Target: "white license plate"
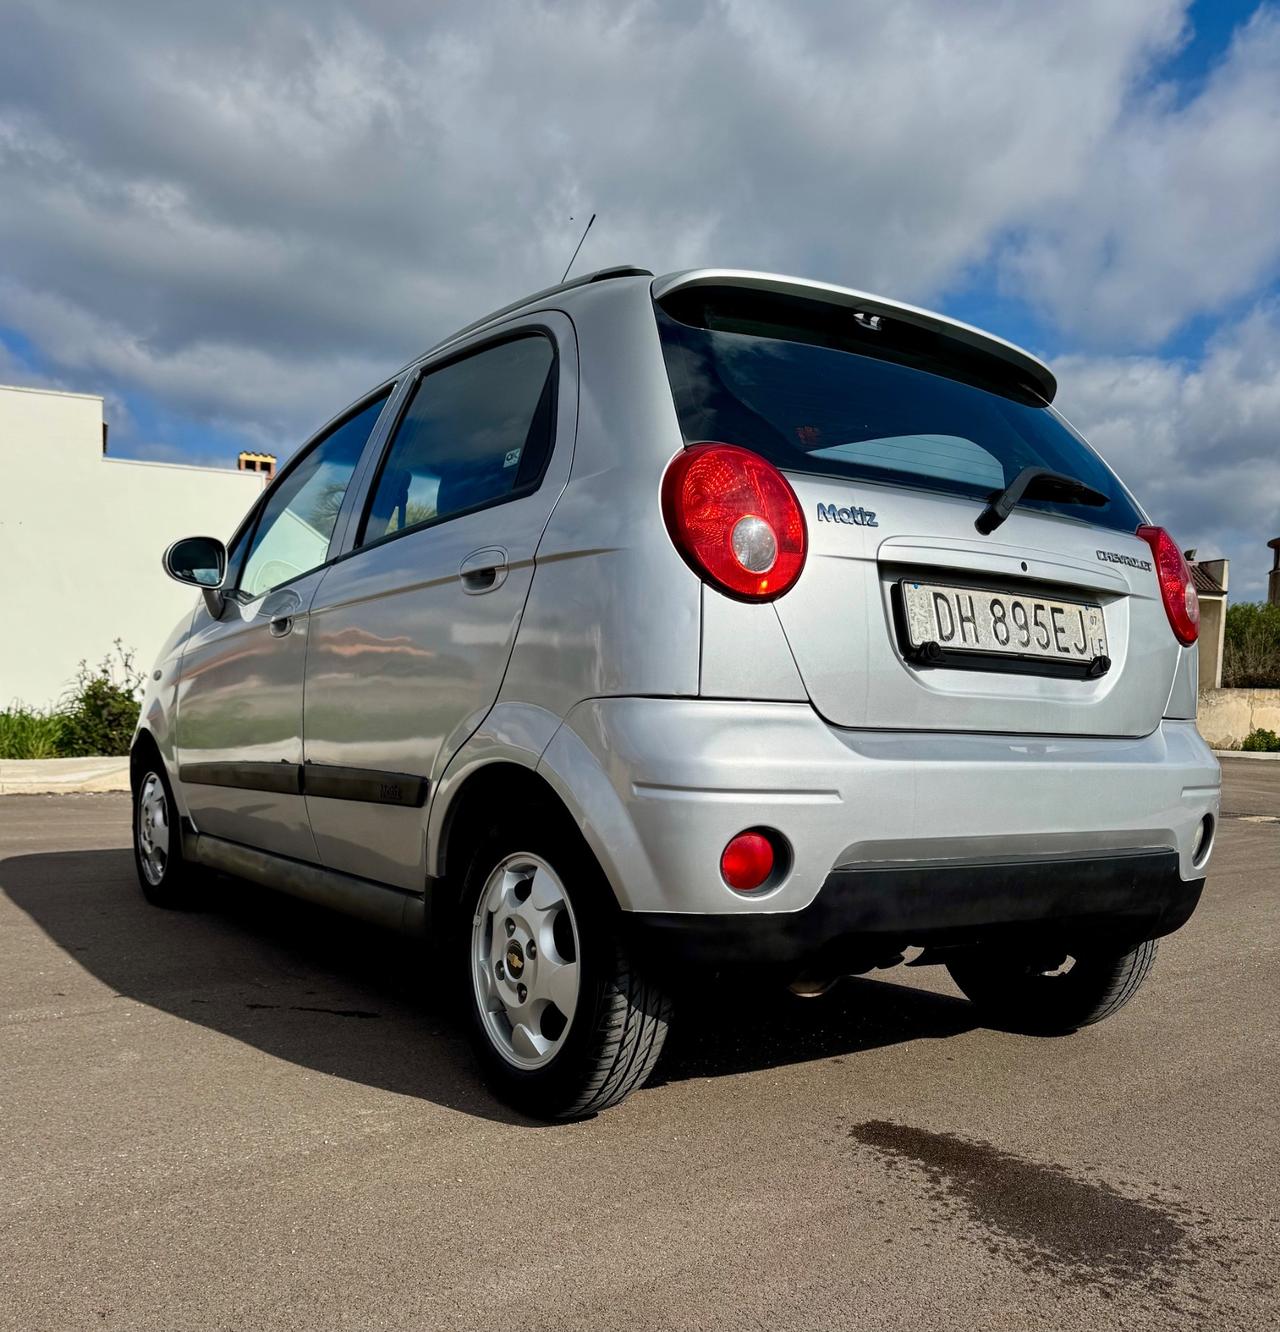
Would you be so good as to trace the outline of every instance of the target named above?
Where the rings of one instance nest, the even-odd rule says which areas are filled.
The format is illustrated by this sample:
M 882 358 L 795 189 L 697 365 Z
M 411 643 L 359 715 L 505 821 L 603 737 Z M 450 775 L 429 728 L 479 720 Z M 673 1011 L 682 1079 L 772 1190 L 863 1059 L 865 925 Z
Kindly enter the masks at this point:
M 901 584 L 909 642 L 914 649 L 931 642 L 948 652 L 962 651 L 1085 662 L 1108 655 L 1105 623 L 1100 605 L 905 580 Z

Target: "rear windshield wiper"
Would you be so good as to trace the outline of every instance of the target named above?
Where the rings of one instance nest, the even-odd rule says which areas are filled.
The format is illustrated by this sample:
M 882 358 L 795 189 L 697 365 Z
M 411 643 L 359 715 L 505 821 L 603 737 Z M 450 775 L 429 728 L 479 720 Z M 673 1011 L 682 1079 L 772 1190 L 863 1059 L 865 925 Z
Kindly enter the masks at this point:
M 982 535 L 990 534 L 1006 520 L 1014 508 L 1024 499 L 1037 499 L 1081 504 L 1095 507 L 1109 504 L 1109 497 L 1076 479 L 1041 467 L 1031 466 L 1022 469 L 1006 488 L 991 495 L 985 508 L 975 521 L 975 527 Z

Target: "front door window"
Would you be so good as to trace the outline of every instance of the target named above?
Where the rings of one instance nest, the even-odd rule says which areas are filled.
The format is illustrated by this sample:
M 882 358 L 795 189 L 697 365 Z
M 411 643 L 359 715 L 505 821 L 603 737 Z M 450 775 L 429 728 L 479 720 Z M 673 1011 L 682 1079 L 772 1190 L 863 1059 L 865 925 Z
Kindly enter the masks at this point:
M 243 599 L 251 600 L 320 566 L 326 561 L 333 532 L 351 477 L 386 399 L 386 393 L 356 412 L 317 444 L 282 478 L 266 499 L 240 577 L 239 590 Z

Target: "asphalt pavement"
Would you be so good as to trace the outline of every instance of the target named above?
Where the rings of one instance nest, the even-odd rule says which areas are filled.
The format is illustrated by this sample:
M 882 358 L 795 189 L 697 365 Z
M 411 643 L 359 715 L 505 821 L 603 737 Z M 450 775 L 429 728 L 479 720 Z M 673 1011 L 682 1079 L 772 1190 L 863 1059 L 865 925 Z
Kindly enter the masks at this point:
M 1189 926 L 1166 941 L 1144 991 L 1115 1019 L 1065 1039 L 1036 1039 L 985 1029 L 938 969 L 898 970 L 844 984 L 817 1001 L 737 989 L 708 996 L 684 1014 L 650 1086 L 594 1121 L 543 1127 L 507 1112 L 479 1084 L 452 1004 L 430 996 L 418 950 L 250 885 L 229 885 L 200 913 L 162 912 L 144 905 L 133 876 L 124 796 L 0 797 L 0 1329 L 603 1329 L 1264 1328 L 1280 1326 L 1279 957 L 1280 765 L 1226 760 L 1223 821 L 1205 899 Z

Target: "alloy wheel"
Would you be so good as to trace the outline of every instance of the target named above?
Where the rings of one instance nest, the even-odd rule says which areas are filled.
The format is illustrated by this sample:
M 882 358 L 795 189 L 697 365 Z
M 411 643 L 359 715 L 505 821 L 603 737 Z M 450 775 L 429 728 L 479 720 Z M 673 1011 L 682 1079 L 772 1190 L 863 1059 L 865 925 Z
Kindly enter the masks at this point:
M 524 852 L 505 856 L 487 878 L 473 918 L 470 961 L 474 991 L 488 1039 L 506 1060 L 520 1069 L 535 1070 L 550 1062 L 563 1045 L 575 1015 L 580 991 L 579 938 L 576 918 L 559 876 L 543 858 Z

